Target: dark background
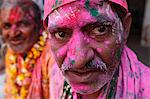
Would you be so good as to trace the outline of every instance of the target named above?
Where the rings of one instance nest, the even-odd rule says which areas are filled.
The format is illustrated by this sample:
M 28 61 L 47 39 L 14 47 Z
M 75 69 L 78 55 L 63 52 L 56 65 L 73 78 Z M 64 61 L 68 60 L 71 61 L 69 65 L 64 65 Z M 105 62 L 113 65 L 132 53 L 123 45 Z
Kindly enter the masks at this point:
M 150 53 L 149 55 L 150 51 L 149 51 L 150 49 L 147 47 L 141 46 L 141 41 L 142 29 L 144 18 L 145 8 L 146 0 L 127 0 L 129 7 L 129 11 L 131 12 L 132 16 L 132 24 L 130 33 L 127 44 L 137 55 L 140 61 L 141 60 L 144 64 L 149 65 L 150 65 L 150 61 L 149 63 L 150 57 Z

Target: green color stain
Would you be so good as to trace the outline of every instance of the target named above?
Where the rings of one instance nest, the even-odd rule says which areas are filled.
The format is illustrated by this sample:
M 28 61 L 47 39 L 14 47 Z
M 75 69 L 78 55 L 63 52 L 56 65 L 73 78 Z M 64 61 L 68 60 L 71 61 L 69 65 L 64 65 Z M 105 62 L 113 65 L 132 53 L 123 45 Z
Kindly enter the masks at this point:
M 58 0 L 56 0 L 55 5 L 58 5 Z
M 74 64 L 75 64 L 75 60 L 71 60 L 71 63 Z
M 60 0 L 59 5 L 62 4 L 62 0 Z
M 142 57 L 138 55 L 137 56 L 139 60 L 142 60 Z
M 55 6 L 56 5 L 52 5 L 53 10 Z
M 62 0 L 58 1 L 59 0 L 56 0 L 54 5 L 52 5 L 52 7 L 53 9 L 59 5 L 62 4 Z
M 121 57 L 121 49 L 118 49 L 117 53 L 116 54 L 117 59 L 119 60 Z
M 86 9 L 90 10 L 89 9 L 89 4 L 90 4 L 89 0 L 86 0 L 85 5 Z
M 99 14 L 97 9 L 93 8 L 89 10 L 91 11 L 90 12 L 92 16 L 97 17 Z
M 99 14 L 98 10 L 95 8 L 91 8 L 90 5 L 90 1 L 88 0 L 86 0 L 85 5 L 86 9 L 89 10 L 90 14 L 95 17 L 97 17 Z

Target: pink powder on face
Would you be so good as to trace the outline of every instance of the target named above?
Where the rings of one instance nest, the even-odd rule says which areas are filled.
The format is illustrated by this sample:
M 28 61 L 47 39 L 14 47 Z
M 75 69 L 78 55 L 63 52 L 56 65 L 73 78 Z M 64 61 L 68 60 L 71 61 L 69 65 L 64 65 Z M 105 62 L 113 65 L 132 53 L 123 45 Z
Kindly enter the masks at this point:
M 59 60 L 59 67 L 69 68 L 74 69 L 81 69 L 85 68 L 85 64 L 86 64 L 94 58 L 92 57 L 98 56 L 108 64 L 112 64 L 112 61 L 110 61 L 111 56 L 112 57 L 111 53 L 113 49 L 113 45 L 115 41 L 114 36 L 117 36 L 115 35 L 106 35 L 100 36 L 102 35 L 97 35 L 91 31 L 103 24 L 104 21 L 113 23 L 116 19 L 110 15 L 111 13 L 105 13 L 105 10 L 102 8 L 96 9 L 100 12 L 99 13 L 100 16 L 95 17 L 85 8 L 81 7 L 77 4 L 76 3 L 74 7 L 73 3 L 72 5 L 66 6 L 61 8 L 56 11 L 53 12 L 53 15 L 50 15 L 49 18 L 51 20 L 54 20 L 56 14 L 56 18 L 58 15 L 58 20 L 53 21 L 54 23 L 50 21 L 49 22 L 48 26 L 52 34 L 58 33 L 57 29 L 61 30 L 64 29 L 63 33 L 64 32 L 72 36 L 67 37 L 69 38 L 61 37 L 64 39 L 69 39 L 66 41 L 64 41 L 60 39 L 58 40 L 55 35 L 52 35 L 52 39 L 53 39 L 51 43 L 55 42 L 55 45 L 51 46 L 56 50 L 53 50 L 54 54 L 58 55 L 57 56 L 57 60 Z M 110 79 L 111 76 L 110 76 L 106 73 L 103 74 L 99 72 L 93 75 L 96 75 L 96 79 L 95 77 L 89 77 L 87 81 L 87 79 L 83 79 L 83 77 L 77 76 L 67 73 L 63 72 L 66 78 L 71 84 L 76 91 L 87 91 L 92 92 L 97 90 L 96 88 L 100 89 L 99 88 Z M 90 84 L 86 84 L 82 85 L 78 83 L 81 82 L 81 79 L 83 83 L 85 83 L 89 81 L 97 81 L 99 82 L 95 82 L 95 86 Z M 108 8 L 108 12 L 112 12 L 113 11 L 106 6 L 111 6 L 109 5 L 105 5 L 105 8 Z M 70 29 L 72 31 L 68 33 L 68 32 L 64 30 Z M 109 76 L 107 80 L 101 79 L 107 77 L 105 76 Z M 55 24 L 55 28 L 54 29 L 50 28 L 53 27 L 52 24 Z M 100 38 L 102 40 L 97 40 Z M 82 90 L 77 90 L 78 88 Z M 63 23 L 60 21 L 63 20 Z M 71 63 L 73 62 L 74 64 Z
M 49 22 L 48 26 L 52 25 L 56 26 L 55 25 L 59 23 L 59 24 L 63 24 L 65 22 L 63 21 L 68 22 L 68 21 L 75 24 L 77 19 L 77 17 L 76 17 L 79 12 L 79 10 L 78 9 L 74 9 L 71 7 L 68 8 L 70 9 L 64 10 L 62 8 L 58 9 L 60 10 L 59 13 L 56 9 L 54 12 L 55 13 L 52 13 L 49 17 Z
M 67 49 L 67 46 L 64 46 L 63 48 L 58 51 L 56 56 L 59 57 L 64 57 L 66 53 Z
M 68 54 L 67 53 L 67 57 L 74 57 L 75 59 L 75 49 L 77 48 L 71 48 L 68 50 L 70 50 Z
M 46 0 L 44 6 L 44 24 L 46 28 L 47 26 L 47 24 L 45 24 L 45 21 L 47 17 L 51 12 L 52 14 L 53 9 L 54 11 L 56 7 L 57 9 L 58 7 L 66 5 L 71 3 L 75 1 L 79 1 L 77 0 L 62 0 L 58 1 L 52 0 Z M 110 1 L 119 5 L 123 7 L 125 12 L 128 12 L 128 6 L 126 0 L 110 0 Z M 92 0 L 90 2 L 92 7 L 94 5 L 92 4 L 97 4 L 99 2 L 104 0 Z M 83 3 L 87 1 L 86 0 L 82 0 L 79 2 Z
M 14 8 L 13 8 L 10 10 L 9 21 L 10 22 L 13 24 L 14 23 L 22 18 L 21 8 L 19 6 Z
M 55 10 L 51 15 L 49 15 L 48 19 L 49 17 L 49 21 L 48 26 L 49 28 L 53 28 L 53 26 L 57 27 L 59 23 L 59 27 L 64 26 L 64 27 L 69 24 L 70 27 L 74 27 L 76 26 L 80 27 L 78 26 L 83 26 L 87 20 L 88 22 L 89 20 L 93 21 L 97 21 L 96 20 L 93 16 L 93 20 L 91 17 L 90 12 L 88 15 L 86 12 L 84 16 L 82 15 L 81 17 L 80 15 L 81 11 L 80 10 L 81 8 L 79 4 L 78 6 L 74 7 L 70 7 L 67 9 L 60 8 L 59 11 Z M 79 19 L 83 18 L 83 17 L 86 19 L 85 21 Z M 83 14 L 85 13 L 84 12 L 82 12 Z
M 51 25 L 51 28 L 56 25 L 57 22 L 63 23 L 62 17 L 61 17 L 60 13 L 56 10 L 55 9 L 54 13 L 52 13 L 49 17 L 49 25 Z
M 68 48 L 67 57 L 69 58 L 70 56 L 70 58 L 75 60 L 79 60 L 79 57 L 76 56 L 80 56 L 81 58 L 86 56 L 84 52 L 83 53 L 84 49 L 83 47 L 85 47 L 87 43 L 84 39 L 81 38 L 85 38 L 83 34 L 81 36 L 79 32 L 80 31 L 75 31 L 73 35 L 73 37 L 74 38 L 70 39 Z
M 103 42 L 107 45 L 108 45 L 112 42 L 108 41 Z
M 77 85 L 79 86 L 72 84 L 73 88 L 73 90 L 78 91 L 80 88 L 80 90 L 83 89 L 81 90 L 87 91 L 88 88 L 89 90 L 91 86 L 79 85 L 81 86 Z M 85 92 L 85 93 L 86 93 L 87 92 Z
M 101 48 L 97 48 L 96 50 L 100 53 L 101 53 L 103 49 Z
M 86 37 L 82 38 L 88 43 L 90 43 L 90 39 Z
M 17 26 L 16 25 L 12 25 L 12 30 L 16 30 L 17 28 Z

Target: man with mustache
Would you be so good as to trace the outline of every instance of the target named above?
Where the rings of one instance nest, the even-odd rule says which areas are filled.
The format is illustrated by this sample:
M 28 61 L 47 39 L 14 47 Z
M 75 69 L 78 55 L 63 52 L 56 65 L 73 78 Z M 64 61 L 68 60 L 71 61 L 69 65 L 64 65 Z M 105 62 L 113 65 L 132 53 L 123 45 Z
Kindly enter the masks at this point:
M 51 79 L 53 79 L 51 83 L 51 99 L 150 99 L 150 95 L 148 94 L 150 91 L 150 78 L 148 77 L 150 74 L 150 69 L 139 62 L 135 54 L 126 46 L 126 42 L 129 34 L 131 22 L 131 15 L 128 11 L 128 8 L 126 0 L 45 0 L 44 19 L 44 24 L 48 31 L 51 37 L 49 41 L 51 45 L 50 45 L 57 64 L 53 66 L 52 72 Z
M 46 62 L 53 63 L 53 61 L 50 54 L 45 54 L 50 51 L 47 47 L 46 43 L 47 37 L 47 32 L 46 32 L 42 29 L 41 12 L 38 6 L 31 0 L 8 0 L 4 1 L 0 9 L 0 22 L 1 20 L 0 28 L 2 32 L 2 36 L 8 46 L 8 49 L 6 53 L 6 59 L 5 57 L 6 65 L 6 76 L 5 93 L 6 99 L 48 99 L 49 97 L 49 86 L 48 65 Z

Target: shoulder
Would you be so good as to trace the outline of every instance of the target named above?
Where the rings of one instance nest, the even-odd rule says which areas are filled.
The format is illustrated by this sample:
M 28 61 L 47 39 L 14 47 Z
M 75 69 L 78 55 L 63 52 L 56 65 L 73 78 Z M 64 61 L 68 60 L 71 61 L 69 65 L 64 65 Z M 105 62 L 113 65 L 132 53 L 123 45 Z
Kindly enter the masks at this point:
M 137 72 L 138 70 L 140 77 L 140 83 L 139 81 L 140 85 L 139 88 L 140 86 L 140 91 L 143 95 L 144 96 L 148 96 L 150 95 L 146 95 L 150 92 L 150 67 L 146 66 L 140 62 L 138 63 L 141 64 L 137 66 L 138 68 Z

